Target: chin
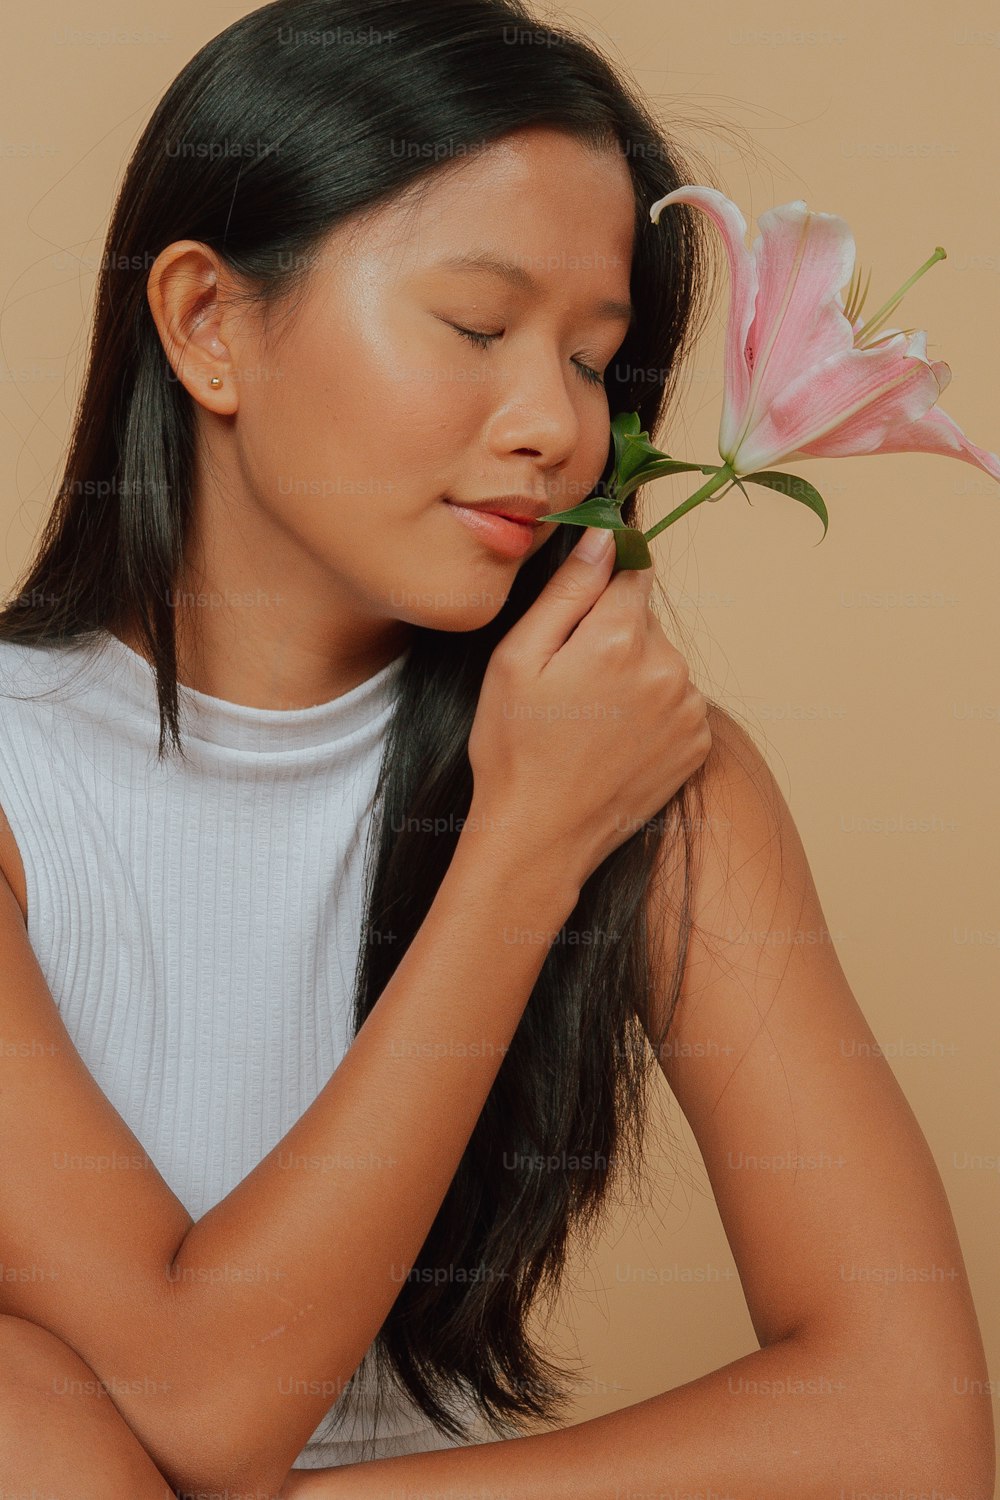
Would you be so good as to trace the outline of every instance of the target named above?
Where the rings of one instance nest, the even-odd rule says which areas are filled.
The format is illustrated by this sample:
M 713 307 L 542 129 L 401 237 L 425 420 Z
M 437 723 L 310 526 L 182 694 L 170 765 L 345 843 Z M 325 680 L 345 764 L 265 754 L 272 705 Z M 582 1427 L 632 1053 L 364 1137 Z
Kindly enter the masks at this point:
M 487 577 L 479 583 L 475 578 L 437 587 L 424 581 L 394 592 L 391 599 L 392 611 L 396 618 L 421 628 L 458 633 L 472 632 L 488 624 L 498 615 L 509 595 L 509 585 L 501 590 Z
M 443 600 L 439 607 L 428 609 L 420 622 L 427 628 L 454 633 L 468 633 L 483 628 L 496 618 L 506 601 L 507 595 L 498 595 L 494 592 L 477 594 L 473 588 L 463 594 L 456 590 L 452 602 L 447 605 Z

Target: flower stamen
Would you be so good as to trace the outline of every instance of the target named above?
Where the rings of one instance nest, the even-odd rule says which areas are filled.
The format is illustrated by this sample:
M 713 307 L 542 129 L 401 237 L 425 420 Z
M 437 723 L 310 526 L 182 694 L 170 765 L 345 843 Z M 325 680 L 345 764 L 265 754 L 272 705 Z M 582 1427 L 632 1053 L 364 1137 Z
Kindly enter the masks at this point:
M 843 312 L 852 326 L 859 316 L 868 292 L 871 278 L 871 270 L 869 269 L 864 289 L 859 296 L 860 280 L 860 266 L 856 264 L 849 287 L 849 298 Z
M 946 258 L 946 251 L 939 245 L 927 260 L 888 300 L 854 335 L 854 348 L 870 347 L 870 336 L 880 328 L 891 315 L 909 288 L 937 261 Z M 855 317 L 859 314 L 864 300 L 862 296 L 850 319 L 853 325 Z

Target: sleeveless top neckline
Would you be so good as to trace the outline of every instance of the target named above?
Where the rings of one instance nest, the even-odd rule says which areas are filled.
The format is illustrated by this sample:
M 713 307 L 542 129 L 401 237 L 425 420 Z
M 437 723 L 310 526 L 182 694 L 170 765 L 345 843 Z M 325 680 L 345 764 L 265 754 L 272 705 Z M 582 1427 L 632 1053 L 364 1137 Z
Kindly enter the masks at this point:
M 222 748 L 263 754 L 328 746 L 368 728 L 389 705 L 410 646 L 370 677 L 335 698 L 312 706 L 288 709 L 267 709 L 215 697 L 178 682 L 178 698 L 183 742 L 189 739 Z M 96 662 L 108 661 L 114 669 L 113 691 L 124 707 L 145 717 L 158 716 L 155 673 L 149 662 L 110 631 L 103 631 L 98 642 L 85 641 L 62 649 L 81 655 L 93 652 Z

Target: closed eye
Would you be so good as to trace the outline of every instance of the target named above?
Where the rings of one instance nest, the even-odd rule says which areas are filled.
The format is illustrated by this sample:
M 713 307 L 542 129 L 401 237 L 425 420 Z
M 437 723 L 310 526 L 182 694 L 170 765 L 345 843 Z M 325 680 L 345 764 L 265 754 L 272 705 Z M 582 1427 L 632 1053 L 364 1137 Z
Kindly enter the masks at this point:
M 501 337 L 503 333 L 484 333 L 468 329 L 453 323 L 449 323 L 459 334 L 477 346 L 484 349 L 490 346 L 492 342 Z M 603 386 L 603 375 L 599 372 L 577 360 L 573 360 L 577 370 L 581 377 L 586 383 L 598 386 Z

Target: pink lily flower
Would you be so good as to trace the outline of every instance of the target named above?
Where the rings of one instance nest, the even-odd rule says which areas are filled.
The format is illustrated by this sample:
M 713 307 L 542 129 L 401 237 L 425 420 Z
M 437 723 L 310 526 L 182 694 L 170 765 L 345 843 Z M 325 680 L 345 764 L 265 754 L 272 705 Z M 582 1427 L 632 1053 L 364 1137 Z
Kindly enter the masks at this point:
M 940 247 L 878 312 L 862 323 L 861 310 L 869 284 L 859 296 L 860 278 L 854 276 L 855 240 L 846 221 L 835 214 L 811 212 L 801 199 L 772 208 L 758 217 L 759 233 L 749 252 L 746 247 L 747 224 L 737 205 L 711 186 L 686 185 L 656 201 L 649 211 L 654 224 L 667 205 L 684 202 L 705 211 L 723 234 L 730 268 L 731 290 L 726 336 L 724 398 L 719 434 L 719 454 L 735 475 L 747 475 L 790 460 L 897 452 L 933 452 L 970 462 L 1000 481 L 1000 457 L 972 443 L 936 402 L 952 377 L 947 363 L 927 359 L 925 331 L 881 328 L 911 284 L 946 253 Z M 846 306 L 842 289 L 851 280 Z

